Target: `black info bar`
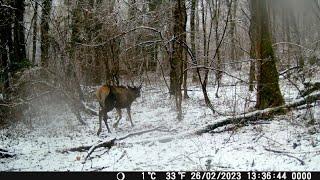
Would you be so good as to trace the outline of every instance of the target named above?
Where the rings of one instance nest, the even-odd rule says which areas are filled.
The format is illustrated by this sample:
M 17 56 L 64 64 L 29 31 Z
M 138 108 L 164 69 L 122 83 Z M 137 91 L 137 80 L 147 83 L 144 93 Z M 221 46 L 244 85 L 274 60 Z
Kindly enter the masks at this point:
M 90 172 L 73 172 L 75 171 L 70 172 L 66 171 L 43 172 L 0 172 L 0 179 L 26 178 L 35 179 L 39 178 L 42 179 L 48 178 L 52 179 L 63 178 L 65 177 L 69 179 L 78 178 L 89 180 L 95 180 L 99 178 L 106 180 L 320 180 L 320 172 L 314 171 L 118 171 L 96 172 L 98 171 Z

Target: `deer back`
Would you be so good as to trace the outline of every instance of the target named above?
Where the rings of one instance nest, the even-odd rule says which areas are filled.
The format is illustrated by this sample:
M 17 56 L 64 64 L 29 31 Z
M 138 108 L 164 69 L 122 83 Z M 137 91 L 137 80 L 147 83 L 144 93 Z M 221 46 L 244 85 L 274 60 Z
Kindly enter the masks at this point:
M 138 96 L 136 89 L 120 86 L 117 87 L 113 87 L 111 88 L 111 92 L 115 95 L 116 101 L 115 107 L 116 106 L 118 108 L 125 108 L 130 107 L 132 103 L 136 98 L 140 96 L 140 91 Z

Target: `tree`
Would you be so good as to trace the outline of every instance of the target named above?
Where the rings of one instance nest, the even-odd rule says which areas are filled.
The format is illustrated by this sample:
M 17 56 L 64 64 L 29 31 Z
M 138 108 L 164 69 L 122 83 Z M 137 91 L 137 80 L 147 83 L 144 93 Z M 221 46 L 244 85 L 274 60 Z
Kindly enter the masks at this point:
M 15 71 L 20 69 L 24 67 L 24 63 L 26 60 L 26 54 L 24 26 L 24 19 L 25 5 L 24 1 L 19 0 L 15 0 L 14 3 L 15 10 L 14 25 L 13 29 L 14 35 L 13 41 L 14 43 L 14 58 L 12 62 L 12 71 Z
M 279 76 L 276 65 L 276 60 L 272 46 L 271 36 L 271 32 L 269 28 L 269 17 L 267 11 L 267 6 L 265 0 L 250 0 L 251 12 L 251 24 L 251 34 L 250 32 L 252 42 L 254 45 L 255 52 L 255 56 L 257 60 L 258 69 L 257 88 L 257 97 L 256 108 L 261 109 L 277 106 L 284 104 L 284 102 L 279 86 Z
M 155 28 L 160 28 L 160 21 L 159 17 L 157 17 L 159 14 L 159 10 L 161 6 L 161 5 L 165 3 L 165 0 L 147 0 L 150 17 L 150 21 L 148 22 L 148 26 Z M 150 61 L 147 60 L 149 59 L 146 59 L 148 66 L 146 66 L 147 70 L 151 70 L 154 69 L 156 63 L 158 58 L 158 49 L 159 47 L 157 43 L 155 43 L 155 44 L 149 47 L 144 47 L 150 56 Z M 153 35 L 147 35 L 147 39 L 152 40 L 156 39 L 156 36 L 152 34 Z M 148 67 L 149 66 L 151 67 Z
M 43 0 L 42 5 L 41 25 L 41 58 L 40 62 L 41 66 L 46 68 L 48 66 L 49 48 L 50 44 L 49 27 L 50 14 L 51 12 L 52 0 Z
M 198 3 L 197 4 L 197 0 L 190 0 L 191 2 L 191 6 L 190 23 L 190 39 L 191 49 L 195 57 L 196 55 L 196 45 L 195 40 L 196 38 L 195 33 L 196 35 L 195 21 L 196 7 Z M 194 83 L 197 79 L 197 77 L 196 68 L 193 73 L 192 80 Z M 193 58 L 192 60 L 193 66 L 197 66 L 197 63 L 196 58 Z
M 231 60 L 231 66 L 234 70 L 235 68 L 235 62 L 237 58 L 236 43 L 236 26 L 237 10 L 237 4 L 238 6 L 237 0 L 233 0 L 233 6 L 232 11 L 233 11 L 230 16 L 231 16 L 230 29 L 229 34 L 230 32 L 231 44 L 231 56 L 230 54 Z
M 1 6 L 0 9 L 0 47 L 1 69 L 0 73 L 1 77 L 1 83 L 3 87 L 3 89 L 1 89 L 1 91 L 5 99 L 7 99 L 7 92 L 9 88 L 10 84 L 9 77 L 10 57 L 12 57 L 13 52 L 12 54 L 13 49 L 12 45 L 11 26 L 13 20 L 12 16 L 13 12 L 13 9 L 9 7 L 5 7 Z
M 182 120 L 182 112 L 181 108 L 182 98 L 181 88 L 182 82 L 182 74 L 183 62 L 184 52 L 183 43 L 185 43 L 186 24 L 187 18 L 186 9 L 184 0 L 177 0 L 174 7 L 173 12 L 174 19 L 173 32 L 174 38 L 172 48 L 172 57 L 170 63 L 171 67 L 170 76 L 170 94 L 174 95 L 175 97 L 176 105 L 178 112 L 178 120 Z
M 215 80 L 217 84 L 217 89 L 215 95 L 218 99 L 218 91 L 221 83 L 223 67 L 222 68 L 222 63 L 221 54 L 219 46 L 219 20 L 221 8 L 221 2 L 217 0 L 215 1 L 215 5 L 214 21 L 215 25 L 215 36 L 216 54 L 217 60 L 216 64 L 216 68 L 215 75 L 216 79 Z M 231 9 L 232 1 L 231 2 L 227 2 L 230 7 L 228 8 Z
M 3 69 L 3 73 L 1 73 L 3 77 L 4 87 L 4 91 L 6 92 L 12 84 L 11 85 L 11 80 L 14 74 L 18 71 L 25 67 L 29 64 L 26 58 L 25 36 L 24 29 L 24 17 L 25 5 L 24 1 L 13 0 L 11 1 L 7 1 L 1 2 L 0 11 L 0 33 L 1 31 L 0 39 L 0 43 L 1 69 Z
M 33 34 L 32 47 L 33 45 L 32 50 L 32 57 L 31 61 L 34 65 L 36 62 L 36 50 L 37 38 L 37 34 L 38 30 L 37 32 L 38 20 L 38 2 L 35 1 L 34 11 L 33 20 Z

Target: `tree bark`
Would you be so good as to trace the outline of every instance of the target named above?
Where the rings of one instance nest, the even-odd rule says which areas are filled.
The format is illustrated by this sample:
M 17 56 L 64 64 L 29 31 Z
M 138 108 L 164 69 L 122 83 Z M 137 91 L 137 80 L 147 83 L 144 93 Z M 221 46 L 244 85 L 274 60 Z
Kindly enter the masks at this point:
M 256 23 L 252 23 L 255 21 L 255 17 L 252 17 L 249 29 L 249 34 L 251 43 L 250 48 L 250 59 L 251 59 L 250 63 L 249 80 L 249 91 L 253 92 L 252 91 L 254 90 L 256 78 L 256 67 L 255 69 L 256 63 L 256 59 L 255 48 L 254 43 L 253 43 L 255 38 L 254 34 L 256 29 Z
M 216 65 L 217 69 L 215 72 L 217 87 L 217 89 L 215 95 L 217 99 L 219 97 L 218 93 L 221 82 L 222 76 L 222 62 L 220 54 L 219 42 L 219 34 L 218 29 L 219 25 L 220 9 L 220 2 L 219 2 L 216 0 L 215 19 L 215 34 L 216 52 L 217 61 Z M 232 4 L 230 3 L 229 3 L 230 5 Z M 231 8 L 230 6 L 229 8 Z
M 237 9 L 237 0 L 233 0 L 233 11 L 230 16 L 231 16 L 230 29 L 231 46 L 231 67 L 234 69 L 236 69 L 236 65 L 235 61 L 237 60 L 236 41 L 236 21 L 237 15 L 236 17 Z
M 184 96 L 183 94 L 184 99 L 188 99 L 189 98 L 188 94 L 187 83 L 188 75 L 187 71 L 188 72 L 186 69 L 188 68 L 187 60 L 188 54 L 186 49 L 184 49 L 184 53 L 182 54 L 184 54 L 183 63 L 183 70 L 182 68 L 183 74 L 183 84 Z M 184 41 L 186 42 L 186 37 L 184 37 Z
M 49 52 L 50 40 L 49 29 L 50 13 L 51 15 L 52 0 L 45 0 L 42 2 L 42 6 L 41 25 L 41 56 L 40 65 L 45 68 L 49 67 L 48 66 Z
M 256 108 L 261 109 L 282 105 L 284 102 L 279 86 L 279 76 L 276 65 L 276 60 L 272 46 L 271 37 L 271 33 L 269 29 L 269 17 L 267 12 L 266 1 L 262 0 L 257 1 L 255 0 L 251 0 L 250 2 L 252 13 L 252 22 L 254 27 L 254 32 L 251 32 L 252 38 L 254 44 L 256 57 L 258 60 L 258 67 L 257 90 L 257 97 Z
M 13 27 L 14 33 L 14 42 L 13 40 L 14 46 L 14 58 L 12 61 L 12 70 L 14 71 L 18 70 L 23 67 L 23 62 L 26 61 L 26 49 L 25 44 L 24 25 L 24 18 L 25 6 L 24 1 L 19 0 L 15 0 L 15 12 L 14 29 Z
M 10 72 L 13 72 L 12 63 L 13 60 L 14 62 L 14 58 L 13 54 L 14 54 L 12 39 L 12 25 L 14 21 L 14 9 L 7 7 L 0 7 L 0 46 L 1 66 L 1 71 L 3 68 L 3 90 L 2 92 L 5 100 L 9 100 L 9 88 L 11 84 L 10 76 Z M 10 6 L 13 7 L 14 4 L 11 2 Z
M 197 0 L 191 0 L 191 7 L 190 24 L 190 39 L 191 49 L 195 57 L 197 56 L 196 47 L 195 36 L 196 32 L 195 25 L 195 16 L 196 6 L 198 5 Z M 192 77 L 192 82 L 196 82 L 197 80 L 197 74 L 196 69 L 194 69 Z M 192 60 L 193 66 L 197 66 L 197 58 L 193 58 Z
M 38 20 L 38 3 L 37 1 L 33 2 L 35 3 L 34 10 L 33 21 L 34 19 L 33 24 L 33 32 L 32 47 L 33 45 L 32 52 L 32 61 L 31 59 L 32 64 L 35 64 L 36 62 L 36 52 L 37 36 L 37 31 L 38 33 L 37 29 L 38 23 L 37 24 Z
M 175 2 L 175 4 L 173 12 L 174 20 L 174 25 L 173 30 L 174 40 L 172 46 L 172 58 L 170 62 L 171 67 L 170 78 L 170 93 L 175 96 L 176 106 L 178 113 L 177 119 L 182 121 L 182 111 L 181 107 L 182 101 L 182 97 L 181 88 L 183 75 L 182 72 L 183 67 L 184 49 L 182 44 L 185 43 L 186 24 L 187 18 L 186 12 L 185 1 L 183 0 L 179 0 Z

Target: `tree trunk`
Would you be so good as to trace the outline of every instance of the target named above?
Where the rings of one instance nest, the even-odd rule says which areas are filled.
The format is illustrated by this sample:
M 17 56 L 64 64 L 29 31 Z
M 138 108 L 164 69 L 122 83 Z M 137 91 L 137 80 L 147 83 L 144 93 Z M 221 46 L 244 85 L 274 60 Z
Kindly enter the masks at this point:
M 173 51 L 172 58 L 170 62 L 171 66 L 170 79 L 171 80 L 170 85 L 171 89 L 171 93 L 175 96 L 176 106 L 178 113 L 177 119 L 182 121 L 182 108 L 181 110 L 182 98 L 181 88 L 182 82 L 182 74 L 183 62 L 184 52 L 183 45 L 181 44 L 185 43 L 185 38 L 184 38 L 186 31 L 186 25 L 187 17 L 186 12 L 185 1 L 183 0 L 177 0 L 174 7 L 173 13 L 174 19 L 174 23 L 173 32 L 175 40 L 174 39 L 172 49 Z
M 183 70 L 182 68 L 183 76 L 183 83 L 184 95 L 184 99 L 185 99 L 189 98 L 188 94 L 187 83 L 188 75 L 187 71 L 188 73 L 187 68 L 188 68 L 187 61 L 188 53 L 187 55 L 187 51 L 188 50 L 184 49 L 184 53 L 182 54 L 184 54 L 183 63 Z M 184 41 L 186 42 L 186 37 L 184 37 Z
M 220 2 L 216 2 L 218 1 L 216 0 L 215 21 L 215 35 L 216 51 L 216 55 L 217 59 L 216 68 L 217 70 L 215 72 L 217 86 L 217 90 L 215 95 L 217 99 L 219 97 L 218 94 L 218 92 L 220 85 L 222 77 L 222 65 L 220 53 L 219 42 L 219 34 L 218 29 L 219 25 L 220 9 Z M 231 8 L 230 6 L 229 8 Z
M 35 4 L 34 10 L 33 21 L 34 19 L 33 24 L 33 34 L 32 47 L 33 45 L 32 52 L 32 59 L 31 61 L 33 65 L 36 64 L 36 52 L 37 36 L 37 29 L 38 13 L 38 2 L 36 1 L 34 2 Z
M 295 43 L 301 45 L 301 39 L 300 41 L 301 36 L 299 30 L 299 18 L 293 18 L 295 17 L 292 9 L 290 12 L 290 17 L 289 15 L 293 28 L 293 41 L 295 41 Z M 302 49 L 299 47 L 298 46 L 296 51 L 297 59 L 297 65 L 300 69 L 303 72 L 305 64 Z
M 50 16 L 51 12 L 52 0 L 45 0 L 42 2 L 42 6 L 41 25 L 41 58 L 40 63 L 42 67 L 46 68 L 48 67 L 49 49 L 50 44 L 49 27 Z
M 207 54 L 208 56 L 207 43 L 207 39 L 206 24 L 206 20 L 207 10 L 204 5 L 204 0 L 201 0 L 202 16 L 202 24 L 203 30 L 202 28 L 203 34 L 203 48 L 204 62 L 204 66 L 207 66 L 208 64 L 208 59 Z M 214 112 L 216 112 L 215 111 L 207 93 L 207 89 L 206 88 L 207 86 L 209 69 L 205 69 L 204 71 L 205 75 L 203 82 L 201 79 L 201 76 L 199 68 L 197 68 L 197 72 L 199 80 L 201 84 L 202 90 L 204 97 L 205 102 L 208 107 Z
M 253 45 L 251 45 L 250 54 L 250 64 L 249 79 L 249 91 L 251 91 L 251 93 L 254 89 L 256 78 L 256 70 L 255 66 L 256 66 L 255 54 Z
M 1 65 L 1 69 L 3 72 L 3 78 L 3 89 L 2 93 L 3 95 L 5 100 L 9 100 L 9 91 L 11 84 L 11 77 L 14 70 L 12 63 L 13 61 L 14 63 L 14 57 L 13 38 L 12 34 L 13 30 L 12 28 L 14 23 L 14 17 L 15 12 L 13 8 L 8 7 L 4 7 L 0 6 L 0 47 Z M 9 5 L 14 8 L 14 4 L 12 0 Z
M 15 71 L 18 70 L 23 67 L 22 64 L 23 66 L 22 62 L 26 60 L 26 50 L 25 45 L 24 26 L 24 16 L 25 6 L 24 1 L 19 0 L 15 0 L 15 12 L 14 29 L 13 27 L 14 33 L 14 42 L 13 40 L 14 48 L 14 58 L 12 62 L 13 69 L 11 70 Z
M 157 15 L 159 12 L 159 10 L 163 2 L 163 0 L 147 0 L 147 2 L 150 19 L 147 24 L 148 24 L 149 27 L 157 28 L 155 29 L 161 28 L 160 25 Z M 148 47 L 144 47 L 147 52 L 147 57 L 146 62 L 148 62 L 148 66 L 146 66 L 147 70 L 150 71 L 151 69 L 151 71 L 155 70 L 157 65 L 158 59 L 158 52 L 159 46 L 156 42 L 154 45 Z M 156 39 L 156 36 L 153 34 L 149 34 L 147 35 L 146 36 L 146 40 L 152 40 Z
M 236 22 L 237 4 L 237 0 L 233 0 L 233 12 L 231 14 L 230 30 L 231 46 L 231 67 L 234 69 L 236 69 L 236 65 L 235 61 L 237 60 L 236 47 L 236 32 L 235 34 L 236 28 Z
M 9 53 L 7 49 L 8 49 L 8 38 L 12 38 L 10 36 L 11 29 L 10 28 L 10 23 L 9 25 L 5 22 L 1 20 L 0 21 L 0 32 L 4 32 L 2 33 L 0 33 L 0 43 L 1 49 L 0 47 L 1 66 L 1 70 L 3 70 L 3 74 L 1 74 L 3 79 L 1 79 L 1 83 L 3 83 L 3 89 L 0 90 L 0 91 L 3 95 L 4 99 L 7 99 L 7 92 L 9 88 L 10 84 L 9 79 L 9 59 L 8 57 Z M 1 13 L 0 11 L 0 19 L 5 19 L 3 15 L 5 15 L 5 13 Z M 6 24 L 7 24 L 7 25 L 3 25 Z
M 190 24 L 190 39 L 191 49 L 195 57 L 197 57 L 196 49 L 195 36 L 196 32 L 195 25 L 195 19 L 196 7 L 198 3 L 197 4 L 197 0 L 191 0 L 191 7 Z M 197 80 L 197 74 L 196 69 L 194 69 L 192 78 L 192 82 L 196 82 Z M 197 58 L 193 58 L 192 60 L 193 66 L 197 66 Z
M 271 40 L 271 33 L 269 29 L 269 17 L 267 12 L 266 1 L 262 0 L 257 1 L 255 0 L 251 0 L 250 2 L 252 13 L 252 22 L 256 28 L 252 34 L 253 35 L 252 39 L 255 46 L 256 57 L 258 60 L 257 98 L 256 108 L 261 109 L 282 105 L 284 102 L 279 86 L 279 76 L 276 65 L 276 60 L 275 58 Z
M 254 89 L 256 78 L 256 54 L 255 50 L 254 39 L 256 39 L 255 34 L 256 36 L 257 24 L 253 22 L 256 22 L 256 16 L 252 16 L 251 19 L 249 30 L 249 35 L 251 43 L 250 50 L 250 59 L 251 59 L 250 63 L 249 80 L 249 91 L 251 91 L 251 93 Z M 252 6 L 250 6 L 250 9 L 252 13 L 253 11 Z

